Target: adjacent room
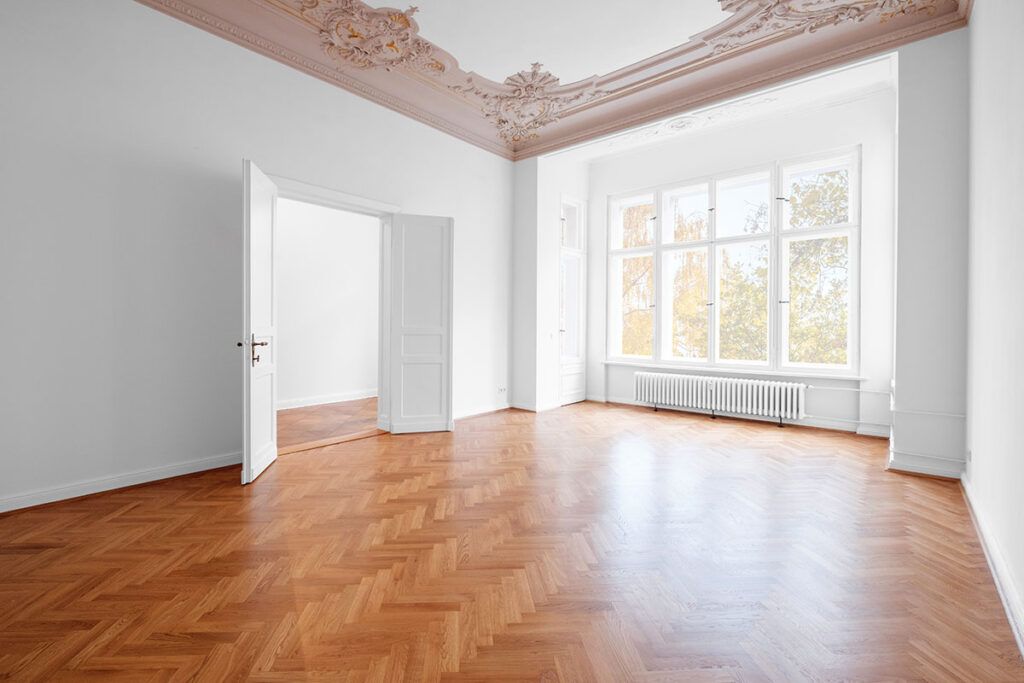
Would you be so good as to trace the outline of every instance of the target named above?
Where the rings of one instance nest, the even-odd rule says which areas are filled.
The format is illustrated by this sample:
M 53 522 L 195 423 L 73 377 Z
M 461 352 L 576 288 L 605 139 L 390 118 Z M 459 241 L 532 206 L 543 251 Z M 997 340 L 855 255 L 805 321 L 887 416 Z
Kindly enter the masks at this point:
M 681 681 L 1024 681 L 1024 457 L 1013 425 L 1023 406 L 1020 212 L 1024 149 L 1018 113 L 1024 105 L 1024 3 L 1008 0 L 643 0 L 637 3 L 427 0 L 407 9 L 369 0 L 64 0 L 48 3 L 0 3 L 0 346 L 11 361 L 0 387 L 0 678 L 12 680 Z
M 378 434 L 377 420 L 379 330 L 380 220 L 375 217 L 278 197 L 277 205 L 276 257 L 278 333 L 277 442 L 279 455 Z

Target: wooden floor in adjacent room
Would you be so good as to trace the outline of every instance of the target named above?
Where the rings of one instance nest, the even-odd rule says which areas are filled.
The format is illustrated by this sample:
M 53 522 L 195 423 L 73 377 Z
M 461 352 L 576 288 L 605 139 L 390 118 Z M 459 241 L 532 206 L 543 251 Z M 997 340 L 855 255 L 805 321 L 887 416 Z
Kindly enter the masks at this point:
M 537 415 L 511 410 L 459 421 L 455 433 L 386 436 L 282 456 L 255 484 L 241 488 L 237 469 L 218 470 L 0 516 L 0 676 L 20 680 L 234 680 L 579 681 L 1024 680 L 1021 660 L 957 483 L 884 472 L 886 441 L 831 432 L 585 403 Z
M 277 414 L 278 444 L 280 454 L 293 452 L 353 438 L 360 438 L 379 433 L 377 426 L 377 397 L 279 410 Z

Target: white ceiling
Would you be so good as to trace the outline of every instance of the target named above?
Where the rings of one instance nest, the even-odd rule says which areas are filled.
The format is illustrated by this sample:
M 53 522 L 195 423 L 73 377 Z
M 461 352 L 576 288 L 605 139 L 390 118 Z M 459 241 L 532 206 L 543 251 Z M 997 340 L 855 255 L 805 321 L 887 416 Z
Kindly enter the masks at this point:
M 415 17 L 420 27 L 420 35 L 453 55 L 462 68 L 498 82 L 521 70 L 529 70 L 531 63 L 538 62 L 565 84 L 614 71 L 684 43 L 693 35 L 712 27 L 730 15 L 720 10 L 718 0 L 519 0 L 512 2 L 497 0 L 413 0 L 419 9 Z M 370 0 L 371 7 L 396 6 L 393 2 Z

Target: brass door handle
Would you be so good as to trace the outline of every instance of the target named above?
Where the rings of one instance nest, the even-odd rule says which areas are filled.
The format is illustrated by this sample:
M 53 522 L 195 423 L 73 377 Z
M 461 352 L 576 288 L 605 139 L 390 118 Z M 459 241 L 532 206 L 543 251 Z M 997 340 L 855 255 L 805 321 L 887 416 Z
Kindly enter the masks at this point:
M 256 353 L 257 348 L 260 347 L 269 346 L 269 341 L 264 341 L 256 342 L 254 333 L 248 343 L 251 348 L 251 364 L 254 368 L 259 363 L 260 359 L 260 355 Z M 236 347 L 243 347 L 247 342 L 237 342 Z

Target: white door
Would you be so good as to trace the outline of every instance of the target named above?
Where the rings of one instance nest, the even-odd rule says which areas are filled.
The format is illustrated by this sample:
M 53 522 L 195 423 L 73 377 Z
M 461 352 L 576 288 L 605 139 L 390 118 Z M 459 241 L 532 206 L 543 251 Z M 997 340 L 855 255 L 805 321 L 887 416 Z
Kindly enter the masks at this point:
M 582 202 L 563 200 L 561 222 L 560 275 L 560 297 L 559 306 L 560 328 L 560 396 L 562 405 L 583 401 L 586 397 L 585 364 L 585 310 L 586 268 L 584 223 Z
M 378 425 L 394 433 L 450 431 L 454 428 L 452 409 L 452 304 L 453 282 L 453 222 L 451 218 L 394 214 L 383 221 L 382 245 L 381 332 L 389 344 L 382 344 L 381 371 L 381 386 L 390 388 L 378 402 Z
M 243 160 L 244 198 L 243 248 L 244 256 L 244 338 L 239 344 L 243 349 L 244 381 L 244 434 L 242 484 L 248 484 L 255 480 L 277 457 L 276 410 L 276 300 L 274 262 L 275 224 L 277 189 L 274 183 L 249 160 Z

